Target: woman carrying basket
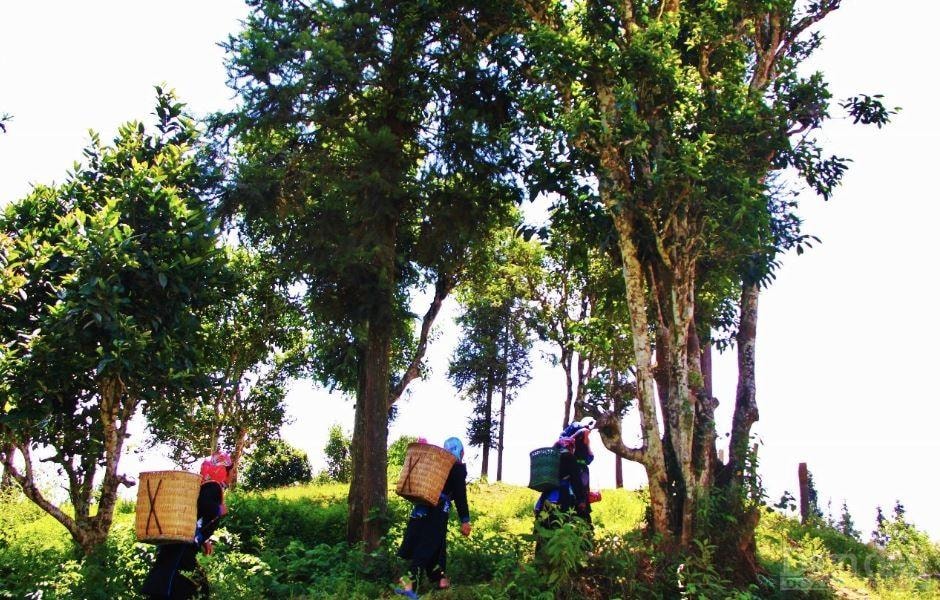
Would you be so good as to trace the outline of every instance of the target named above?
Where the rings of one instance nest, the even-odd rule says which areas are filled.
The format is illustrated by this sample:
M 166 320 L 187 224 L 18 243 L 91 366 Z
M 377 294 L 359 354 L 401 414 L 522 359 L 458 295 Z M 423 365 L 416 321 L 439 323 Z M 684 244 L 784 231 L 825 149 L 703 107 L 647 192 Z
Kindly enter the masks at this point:
M 408 598 L 417 598 L 417 585 L 419 576 L 423 570 L 436 589 L 446 589 L 450 584 L 445 574 L 446 564 L 446 536 L 448 519 L 451 506 L 455 506 L 461 523 L 461 535 L 468 536 L 471 531 L 470 519 L 466 491 L 467 468 L 462 461 L 464 452 L 462 444 L 458 438 L 450 437 L 444 443 L 444 449 L 453 454 L 457 459 L 450 471 L 440 496 L 440 500 L 436 506 L 415 505 L 411 515 L 398 554 L 402 558 L 409 560 L 409 576 L 401 579 L 395 592 Z
M 539 527 L 551 529 L 557 527 L 572 513 L 591 525 L 591 502 L 599 499 L 599 494 L 595 495 L 590 492 L 590 479 L 589 466 L 593 459 L 589 437 L 594 420 L 587 419 L 582 422 L 574 422 L 565 428 L 554 446 L 560 452 L 558 486 L 541 494 L 536 503 L 534 509 L 537 524 L 536 533 Z M 537 541 L 537 550 L 541 546 Z
M 192 542 L 163 544 L 159 546 L 155 562 L 146 578 L 141 591 L 144 596 L 150 600 L 185 600 L 195 597 L 204 586 L 203 582 L 198 583 L 182 574 L 181 571 L 195 571 L 197 567 L 196 557 L 199 550 L 208 555 L 213 552 L 211 537 L 226 511 L 223 496 L 229 482 L 233 463 L 230 456 L 223 452 L 216 452 L 203 462 L 200 471 L 202 481 L 197 502 L 197 521 L 195 525 L 195 534 Z

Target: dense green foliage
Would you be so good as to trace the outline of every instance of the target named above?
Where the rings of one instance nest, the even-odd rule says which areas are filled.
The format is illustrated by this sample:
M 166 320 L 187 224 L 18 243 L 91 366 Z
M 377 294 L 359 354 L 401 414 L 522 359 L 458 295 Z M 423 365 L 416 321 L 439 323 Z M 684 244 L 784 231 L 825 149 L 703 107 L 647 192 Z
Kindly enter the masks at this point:
M 163 404 L 148 414 L 148 426 L 152 442 L 161 443 L 170 449 L 172 460 L 182 466 L 186 466 L 222 447 L 231 452 L 236 474 L 241 459 L 255 444 L 278 435 L 288 418 L 283 412 L 288 378 L 302 355 L 303 335 L 298 311 L 276 287 L 276 278 L 268 267 L 269 257 L 259 250 L 240 245 L 226 248 L 224 280 L 220 284 L 216 301 L 200 311 L 201 328 L 205 344 L 201 366 L 205 383 L 203 389 L 177 402 Z
M 311 482 L 312 478 L 311 467 L 306 453 L 299 449 L 294 447 L 279 439 L 264 440 L 249 456 L 241 480 L 242 485 L 247 489 L 254 490 L 268 489 Z
M 243 475 L 246 489 L 262 490 L 311 481 L 307 456 L 277 439 L 289 375 L 305 375 L 356 397 L 353 439 L 331 430 L 328 477 L 351 486 L 317 488 L 235 496 L 219 555 L 203 562 L 219 597 L 377 597 L 401 568 L 392 552 L 407 506 L 386 496 L 409 439 L 387 446 L 388 421 L 408 383 L 421 376 L 432 325 L 446 297 L 458 290 L 463 334 L 448 375 L 474 405 L 468 441 L 483 448 L 484 476 L 490 447 L 502 448 L 506 405 L 528 377 L 531 330 L 556 344 L 568 381 L 564 421 L 594 413 L 606 448 L 645 467 L 650 484 L 646 506 L 617 493 L 597 510 L 594 547 L 576 525 L 542 532 L 545 552 L 531 556 L 528 491 L 480 487 L 479 535 L 452 542 L 455 590 L 441 597 L 505 598 L 678 596 L 691 598 L 824 594 L 840 578 L 881 590 L 936 589 L 918 578 L 939 568 L 935 545 L 904 520 L 903 507 L 879 522 L 874 549 L 862 547 L 847 509 L 838 524 L 823 522 L 817 506 L 805 527 L 770 516 L 761 530 L 765 571 L 756 570 L 754 533 L 762 510 L 747 452 L 757 412 L 754 355 L 759 287 L 771 281 L 782 252 L 806 248 L 793 181 L 828 200 L 847 168 L 848 159 L 824 154 L 818 130 L 830 116 L 832 97 L 822 74 L 803 72 L 822 39 L 813 29 L 841 0 L 639 0 L 623 3 L 558 0 L 523 2 L 248 0 L 250 15 L 224 46 L 236 107 L 211 119 L 212 153 L 173 95 L 158 89 L 155 126 L 127 123 L 109 147 L 96 138 L 61 186 L 40 186 L 0 214 L 0 460 L 25 495 L 67 529 L 85 559 L 52 534 L 49 548 L 17 532 L 50 522 L 29 509 L 2 534 L 4 594 L 50 597 L 123 595 L 151 556 L 129 538 L 118 465 L 130 422 L 142 408 L 150 431 L 183 464 L 226 444 L 236 461 L 259 440 Z M 739 350 L 739 381 L 727 463 L 718 459 L 710 351 L 733 339 Z M 552 203 L 550 227 L 537 231 L 545 247 L 533 245 L 513 205 L 542 196 Z M 45 453 L 65 482 L 70 504 L 57 505 L 35 485 L 33 454 Z M 838 103 L 856 123 L 882 125 L 891 117 L 878 96 L 859 95 Z M 241 247 L 224 253 L 210 205 L 231 225 Z M 626 446 L 620 424 L 631 407 L 639 416 L 639 446 Z M 434 290 L 423 319 L 411 312 L 417 293 Z
M 323 451 L 326 462 L 326 469 L 324 475 L 331 480 L 342 483 L 349 483 L 351 475 L 351 463 L 350 448 L 351 440 L 343 431 L 340 425 L 335 424 L 330 427 L 328 434 L 328 439 Z
M 135 121 L 122 124 L 111 145 L 104 144 L 94 132 L 82 159 L 59 186 L 36 185 L 26 198 L 8 204 L 0 215 L 0 410 L 0 458 L 29 497 L 64 524 L 87 552 L 106 537 L 119 484 L 127 483 L 118 468 L 128 425 L 141 406 L 147 414 L 201 389 L 203 339 L 199 325 L 199 311 L 214 300 L 222 264 L 214 223 L 204 209 L 206 172 L 198 158 L 198 129 L 173 94 L 158 88 L 153 125 Z M 75 513 L 67 515 L 46 499 L 33 484 L 34 452 L 44 447 L 53 450 L 50 459 L 63 479 Z M 94 515 L 89 511 L 93 502 L 100 503 Z
M 275 269 L 285 284 L 294 286 L 313 330 L 309 371 L 324 384 L 356 394 L 356 419 L 353 432 L 349 539 L 365 539 L 374 547 L 385 528 L 386 415 L 406 384 L 420 373 L 427 340 L 426 329 L 415 339 L 408 301 L 416 289 L 433 284 L 436 294 L 425 323 L 431 320 L 493 228 L 506 224 L 509 209 L 520 197 L 511 169 L 515 146 L 504 130 L 510 110 L 502 70 L 485 56 L 488 14 L 500 12 L 502 4 L 411 1 L 389 4 L 355 0 L 341 3 L 252 0 L 243 30 L 227 42 L 229 81 L 241 100 L 237 110 L 216 119 L 216 129 L 227 139 L 237 139 L 223 209 L 237 215 L 242 232 L 253 242 L 269 244 L 279 258 Z
M 677 559 L 663 555 L 644 538 L 639 528 L 646 510 L 645 494 L 621 490 L 605 491 L 603 501 L 595 505 L 595 541 L 590 556 L 579 549 L 584 533 L 568 527 L 550 535 L 547 552 L 533 558 L 531 509 L 536 493 L 512 486 L 471 484 L 469 490 L 475 532 L 467 539 L 450 532 L 449 571 L 455 588 L 434 595 L 441 599 L 656 598 L 804 598 L 867 597 L 884 599 L 933 598 L 940 592 L 938 581 L 922 577 L 938 564 L 940 549 L 909 524 L 904 524 L 907 538 L 892 530 L 894 546 L 884 551 L 858 542 L 825 525 L 804 526 L 784 515 L 768 512 L 757 531 L 763 570 L 758 587 L 736 592 L 710 566 L 711 546 L 702 543 L 695 552 Z M 393 528 L 377 552 L 368 554 L 345 543 L 345 484 L 326 484 L 254 493 L 230 493 L 229 510 L 213 556 L 199 558 L 216 598 L 222 600 L 299 597 L 369 599 L 392 597 L 390 583 L 405 567 L 394 555 L 410 505 L 392 496 Z M 99 555 L 83 560 L 76 557 L 60 526 L 19 497 L 9 495 L 0 501 L 0 597 L 36 597 L 40 590 L 44 599 L 136 598 L 134 592 L 153 557 L 153 547 L 134 543 L 132 528 L 133 504 L 121 502 L 111 536 Z

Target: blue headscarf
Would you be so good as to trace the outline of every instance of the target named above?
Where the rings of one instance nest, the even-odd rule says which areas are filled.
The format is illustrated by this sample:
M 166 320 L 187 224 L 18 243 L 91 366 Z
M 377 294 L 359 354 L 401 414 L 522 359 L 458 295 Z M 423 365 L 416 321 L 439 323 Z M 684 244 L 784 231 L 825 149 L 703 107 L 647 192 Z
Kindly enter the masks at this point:
M 454 436 L 445 440 L 443 447 L 457 458 L 458 462 L 462 461 L 464 450 L 463 446 L 460 440 Z

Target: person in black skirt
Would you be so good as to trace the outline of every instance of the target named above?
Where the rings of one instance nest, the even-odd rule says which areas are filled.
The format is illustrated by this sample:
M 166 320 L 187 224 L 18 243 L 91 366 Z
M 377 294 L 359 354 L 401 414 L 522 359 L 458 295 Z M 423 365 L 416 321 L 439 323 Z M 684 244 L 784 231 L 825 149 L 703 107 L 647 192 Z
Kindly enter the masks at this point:
M 463 461 L 463 446 L 459 439 L 452 437 L 444 441 L 444 448 L 456 457 L 457 461 L 451 469 L 436 507 L 415 505 L 410 518 L 398 554 L 402 558 L 409 560 L 409 577 L 401 579 L 399 588 L 395 588 L 396 593 L 409 598 L 418 598 L 417 592 L 419 578 L 423 571 L 435 589 L 446 589 L 450 585 L 445 573 L 446 567 L 446 537 L 448 520 L 452 507 L 456 507 L 461 524 L 461 535 L 468 536 L 471 531 L 470 518 L 466 490 L 467 469 Z
M 555 529 L 573 517 L 580 518 L 590 527 L 592 522 L 590 505 L 591 501 L 589 465 L 593 460 L 589 437 L 593 423 L 589 422 L 575 422 L 565 428 L 554 446 L 559 452 L 559 485 L 541 494 L 534 507 L 536 522 L 536 553 L 541 549 L 542 540 L 538 528 Z
M 212 536 L 226 510 L 223 497 L 228 484 L 233 462 L 227 453 L 217 452 L 203 462 L 201 470 L 202 481 L 197 502 L 197 519 L 193 541 L 163 544 L 158 547 L 156 559 L 144 582 L 141 592 L 148 600 L 188 600 L 206 592 L 205 581 L 194 581 L 185 572 L 198 572 L 197 553 L 201 551 L 208 556 L 213 552 Z

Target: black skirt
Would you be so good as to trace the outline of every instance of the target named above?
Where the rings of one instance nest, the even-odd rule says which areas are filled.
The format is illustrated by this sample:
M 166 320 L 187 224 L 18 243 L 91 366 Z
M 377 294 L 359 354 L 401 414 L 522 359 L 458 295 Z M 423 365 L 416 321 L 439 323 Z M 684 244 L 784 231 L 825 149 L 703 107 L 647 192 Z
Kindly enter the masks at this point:
M 409 519 L 398 554 L 402 558 L 409 560 L 412 567 L 439 568 L 444 569 L 446 558 L 446 539 L 448 515 L 440 506 L 427 509 L 429 514 Z
M 144 582 L 141 591 L 143 595 L 149 599 L 165 599 L 178 600 L 194 598 L 199 590 L 199 586 L 180 571 L 193 571 L 197 569 L 196 555 L 198 547 L 193 543 L 173 543 L 159 546 L 155 562 Z

